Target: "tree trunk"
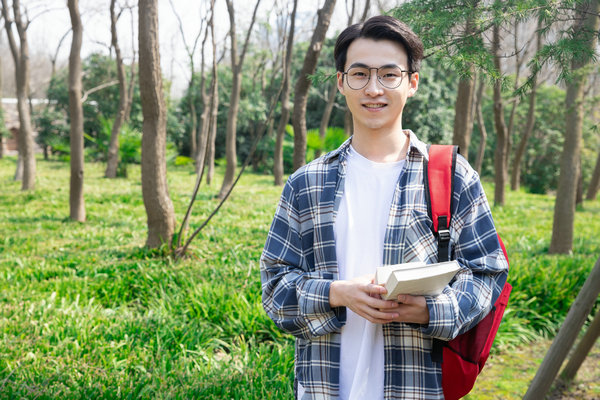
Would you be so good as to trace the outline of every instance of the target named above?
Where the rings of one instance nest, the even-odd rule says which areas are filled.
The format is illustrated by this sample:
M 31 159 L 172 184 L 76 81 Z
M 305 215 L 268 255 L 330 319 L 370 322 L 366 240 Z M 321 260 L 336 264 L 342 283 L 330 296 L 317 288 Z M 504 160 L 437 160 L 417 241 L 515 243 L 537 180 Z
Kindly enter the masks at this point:
M 572 381 L 576 375 L 580 367 L 591 350 L 600 335 L 600 310 L 596 313 L 592 322 L 588 328 L 585 334 L 573 352 L 569 361 L 561 374 L 561 379 L 568 381 Z
M 497 80 L 494 84 L 494 122 L 497 138 L 495 157 L 495 181 L 494 206 L 503 206 L 505 202 L 506 155 L 507 149 L 507 130 L 504 117 L 504 113 L 502 95 L 501 81 Z M 493 31 L 492 51 L 494 59 L 494 64 L 500 76 L 501 74 L 501 64 L 499 52 L 500 42 L 500 26 L 494 24 Z
M 576 208 L 583 205 L 583 180 L 582 161 L 580 157 L 579 162 L 577 183 L 576 194 L 576 199 L 575 204 Z
M 455 105 L 455 114 L 453 136 L 453 144 L 458 145 L 461 150 L 461 155 L 468 159 L 468 151 L 470 143 L 472 130 L 472 122 L 473 98 L 475 82 L 475 78 L 472 76 L 460 79 L 457 94 Z M 472 67 L 471 70 L 472 74 L 474 73 L 474 69 Z
M 158 14 L 157 0 L 140 0 L 138 9 L 139 27 L 139 74 L 140 92 L 143 116 L 143 126 L 141 164 L 143 198 L 147 216 L 148 236 L 146 245 L 151 248 L 158 247 L 165 243 L 170 245 L 175 225 L 174 209 L 168 192 L 166 174 L 166 107 L 164 98 L 158 39 Z
M 537 87 L 537 76 L 533 76 L 531 91 L 529 97 L 529 105 L 527 117 L 526 127 L 525 131 L 521 137 L 513 162 L 511 176 L 511 190 L 515 191 L 519 190 L 520 184 L 521 165 L 527 145 L 528 139 L 532 134 L 535 122 L 535 111 Z M 542 20 L 538 19 L 538 28 L 536 36 L 536 52 L 540 51 L 542 44 L 542 32 L 541 34 L 542 26 Z
M 347 107 L 346 107 L 344 115 L 344 130 L 348 136 L 349 136 L 353 135 L 353 120 L 352 115 Z
M 293 50 L 293 45 L 295 30 L 295 18 L 298 0 L 294 0 L 293 9 L 290 18 L 291 21 L 290 26 L 283 69 L 283 77 L 284 81 L 281 96 L 281 116 L 278 125 L 276 135 L 276 140 L 274 152 L 274 184 L 278 186 L 283 185 L 283 176 L 284 172 L 283 161 L 283 144 L 285 133 L 285 128 L 289 120 L 290 108 L 289 102 L 290 92 L 291 69 L 291 65 Z
M 459 146 L 462 155 L 468 160 L 469 149 L 473 125 L 473 106 L 476 80 L 475 73 L 475 69 L 472 64 L 469 69 L 471 75 L 467 77 L 462 77 L 459 81 L 455 105 L 455 115 L 453 131 L 453 139 L 452 143 Z M 474 25 L 471 17 L 467 19 L 463 35 L 466 39 L 473 35 Z M 477 0 L 468 0 L 466 9 L 475 8 L 477 4 Z
M 599 148 L 595 166 L 593 174 L 587 190 L 586 197 L 587 200 L 593 200 L 596 198 L 598 190 L 600 189 L 600 148 Z
M 30 72 L 27 32 L 26 32 L 28 24 L 21 19 L 21 9 L 19 0 L 13 0 L 13 9 L 14 21 L 20 40 L 20 49 L 17 45 L 12 30 L 12 21 L 9 15 L 9 9 L 6 0 L 2 0 L 2 10 L 8 39 L 15 66 L 15 70 L 17 101 L 17 105 L 20 125 L 18 139 L 19 157 L 22 163 L 22 190 L 33 190 L 35 186 L 36 164 L 34 150 L 34 146 L 30 110 L 28 104 L 28 99 Z M 19 176 L 18 165 L 16 176 Z
M 111 29 L 112 45 L 115 51 L 118 80 L 119 82 L 119 93 L 120 95 L 118 109 L 117 113 L 113 122 L 108 150 L 107 165 L 105 173 L 105 178 L 116 178 L 117 172 L 119 161 L 119 134 L 122 126 L 126 119 L 127 104 L 129 103 L 128 94 L 124 63 L 122 57 L 118 41 L 116 26 L 117 22 L 117 16 L 115 13 L 115 6 L 116 0 L 111 0 L 110 10 L 111 20 Z
M 555 205 L 552 236 L 549 253 L 570 253 L 572 249 L 574 225 L 577 180 L 579 175 L 579 162 L 581 155 L 582 127 L 583 123 L 583 94 L 587 72 L 585 67 L 591 60 L 577 57 L 572 60 L 571 65 L 573 73 L 573 79 L 567 82 L 566 99 L 566 128 L 563 151 L 561 155 L 561 162 L 560 173 Z M 590 50 L 595 48 L 598 28 L 598 11 L 600 2 L 597 0 L 585 2 L 577 6 L 578 18 L 575 23 L 574 32 L 586 37 L 582 41 L 582 45 L 589 46 Z
M 294 150 L 293 163 L 295 171 L 306 163 L 306 137 L 307 133 L 306 122 L 306 110 L 309 90 L 311 83 L 307 76 L 314 74 L 318 60 L 329 25 L 336 1 L 334 0 L 326 0 L 323 8 L 318 11 L 318 17 L 317 24 L 312 37 L 311 42 L 305 56 L 303 66 L 295 86 L 295 92 L 293 112 L 294 142 Z
M 217 54 L 216 47 L 216 42 L 214 30 L 214 17 L 210 21 L 212 49 L 212 82 L 211 86 L 210 117 L 208 144 L 206 160 L 207 165 L 206 180 L 207 185 L 211 185 L 214 175 L 215 153 L 216 147 L 215 143 L 217 130 L 217 122 L 219 101 L 218 82 Z M 214 7 L 214 0 L 212 0 L 212 4 Z
M 17 160 L 14 178 L 15 181 L 22 181 L 23 177 L 23 158 L 21 152 L 18 152 Z
M 82 27 L 78 4 L 78 0 L 68 0 L 68 6 L 72 28 L 72 42 L 69 60 L 69 101 L 70 123 L 70 164 L 71 168 L 70 175 L 70 218 L 75 221 L 84 222 L 86 218 L 85 205 L 83 194 L 84 172 L 84 148 L 83 125 L 83 111 L 81 98 L 82 92 L 82 70 L 80 53 L 82 42 Z
M 485 153 L 485 149 L 487 137 L 487 131 L 485 126 L 485 122 L 483 116 L 481 106 L 483 99 L 483 93 L 485 81 L 485 77 L 480 79 L 479 86 L 477 92 L 477 97 L 475 106 L 475 110 L 477 117 L 477 121 L 479 128 L 481 136 L 475 164 L 475 169 L 479 175 L 481 173 L 483 158 Z
M 211 102 L 210 118 L 208 144 L 206 160 L 207 167 L 206 176 L 206 181 L 207 185 L 211 184 L 214 177 L 215 156 L 216 148 L 217 121 L 218 115 L 219 96 L 218 89 L 218 77 L 216 67 L 215 67 L 213 76 Z
M 195 155 L 196 165 L 196 173 L 199 175 L 203 174 L 206 163 L 206 155 L 209 144 L 208 143 L 210 124 L 209 116 L 211 108 L 211 100 L 206 90 L 205 61 L 204 53 L 210 27 L 210 23 L 207 23 L 204 38 L 201 47 L 201 78 L 200 90 L 203 107 L 200 118 L 200 123 L 197 129 L 196 135 L 197 143 L 197 150 Z M 214 11 L 210 18 L 214 19 Z
M 4 113 L 3 106 L 1 99 L 3 99 L 3 93 L 2 89 L 3 79 L 3 74 L 2 69 L 3 63 L 2 54 L 0 54 L 0 113 L 2 114 L 3 118 L 2 120 L 3 126 L 1 127 L 0 128 L 5 129 L 5 117 Z M 6 151 L 5 146 L 5 139 L 1 131 L 0 132 L 0 159 L 2 159 L 3 158 Z
M 335 102 L 335 98 L 337 93 L 337 80 L 333 80 L 332 85 L 330 85 L 327 102 L 321 119 L 319 130 L 319 136 L 323 145 L 326 137 L 326 135 L 328 126 Z M 316 158 L 321 156 L 322 150 L 318 149 L 315 154 Z
M 236 146 L 237 120 L 241 90 L 242 76 L 242 68 L 249 41 L 250 34 L 256 19 L 256 14 L 260 0 L 257 1 L 241 55 L 238 56 L 236 34 L 235 14 L 232 0 L 226 0 L 230 23 L 231 56 L 232 70 L 232 86 L 230 98 L 230 106 L 228 112 L 228 117 L 226 127 L 226 170 L 223 182 L 218 198 L 223 199 L 229 191 L 234 181 L 237 162 Z

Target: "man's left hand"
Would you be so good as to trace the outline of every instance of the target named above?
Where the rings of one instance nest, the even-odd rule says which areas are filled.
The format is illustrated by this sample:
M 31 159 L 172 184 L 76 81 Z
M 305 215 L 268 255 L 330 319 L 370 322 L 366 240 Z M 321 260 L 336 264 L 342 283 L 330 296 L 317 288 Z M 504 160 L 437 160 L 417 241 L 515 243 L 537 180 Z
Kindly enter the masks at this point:
M 409 323 L 428 324 L 429 322 L 429 312 L 426 300 L 424 296 L 400 295 L 398 297 L 398 304 L 396 308 L 386 309 L 386 312 L 398 313 L 398 317 L 394 318 L 392 321 Z

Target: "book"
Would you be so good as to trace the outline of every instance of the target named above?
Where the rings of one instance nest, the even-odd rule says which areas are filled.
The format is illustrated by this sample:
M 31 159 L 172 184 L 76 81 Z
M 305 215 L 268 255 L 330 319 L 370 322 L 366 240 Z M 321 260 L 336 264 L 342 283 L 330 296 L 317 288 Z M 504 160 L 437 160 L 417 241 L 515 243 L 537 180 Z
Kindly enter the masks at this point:
M 380 296 L 386 300 L 395 300 L 399 294 L 422 295 L 426 295 L 435 296 L 440 294 L 446 286 L 460 269 L 459 264 L 454 260 L 450 261 L 432 264 L 426 264 L 422 262 L 415 262 L 377 267 L 375 278 L 375 283 L 384 286 L 387 290 L 387 294 Z

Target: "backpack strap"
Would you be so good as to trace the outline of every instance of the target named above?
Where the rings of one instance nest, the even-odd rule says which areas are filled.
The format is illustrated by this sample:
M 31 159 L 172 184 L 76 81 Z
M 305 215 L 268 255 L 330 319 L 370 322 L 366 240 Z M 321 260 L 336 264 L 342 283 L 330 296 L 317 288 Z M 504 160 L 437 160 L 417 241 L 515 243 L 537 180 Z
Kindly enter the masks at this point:
M 424 159 L 424 180 L 426 201 L 429 215 L 433 223 L 433 230 L 434 234 L 438 239 L 438 262 L 450 261 L 450 235 L 449 231 L 451 216 L 454 186 L 454 177 L 457 153 L 459 152 L 458 146 L 452 145 L 428 145 L 429 160 Z

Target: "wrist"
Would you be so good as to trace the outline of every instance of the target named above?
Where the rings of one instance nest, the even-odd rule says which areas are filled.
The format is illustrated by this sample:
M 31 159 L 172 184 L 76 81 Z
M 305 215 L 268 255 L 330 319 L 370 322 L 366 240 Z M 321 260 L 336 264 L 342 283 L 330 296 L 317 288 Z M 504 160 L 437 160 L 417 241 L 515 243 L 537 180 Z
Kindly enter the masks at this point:
M 342 281 L 338 280 L 331 282 L 329 293 L 329 301 L 331 308 L 343 306 L 344 305 L 340 298 L 341 296 L 341 290 L 340 292 Z

